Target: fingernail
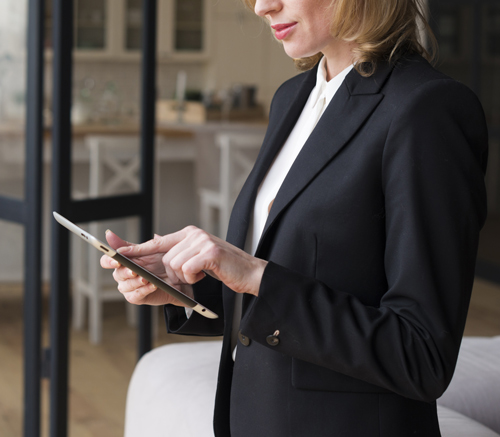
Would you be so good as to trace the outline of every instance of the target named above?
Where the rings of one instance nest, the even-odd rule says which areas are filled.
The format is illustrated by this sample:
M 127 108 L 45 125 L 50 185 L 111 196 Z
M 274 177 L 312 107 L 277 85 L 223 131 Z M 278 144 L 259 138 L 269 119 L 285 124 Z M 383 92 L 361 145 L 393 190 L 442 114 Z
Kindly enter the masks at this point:
M 155 240 L 161 238 L 161 236 L 160 235 L 155 233 L 154 236 L 154 238 Z
M 128 246 L 123 246 L 117 249 L 118 254 L 119 253 L 126 253 L 130 250 Z
M 111 232 L 110 228 L 109 230 L 108 228 L 105 232 L 106 235 L 108 232 Z
M 157 287 L 153 284 L 149 284 L 148 289 L 152 291 L 156 290 Z
M 112 264 L 112 267 L 116 268 L 120 267 L 120 263 L 114 260 L 113 260 L 111 264 Z
M 128 274 L 133 277 L 137 276 L 137 274 L 130 269 L 128 269 Z
M 148 284 L 148 281 L 146 279 L 142 278 L 141 277 L 141 281 L 144 285 Z

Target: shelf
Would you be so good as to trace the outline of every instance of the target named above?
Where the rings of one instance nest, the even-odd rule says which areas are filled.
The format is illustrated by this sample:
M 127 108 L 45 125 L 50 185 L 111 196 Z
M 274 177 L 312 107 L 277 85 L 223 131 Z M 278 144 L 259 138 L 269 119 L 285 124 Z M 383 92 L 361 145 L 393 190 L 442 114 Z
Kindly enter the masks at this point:
M 207 117 L 207 121 L 217 121 L 221 120 L 226 121 L 243 121 L 264 122 L 268 121 L 263 108 L 261 105 L 256 105 L 256 106 L 244 109 L 236 108 L 231 109 L 228 114 L 224 114 L 220 109 L 208 109 L 206 112 Z
M 195 22 L 191 23 L 183 22 L 184 23 L 179 23 L 176 28 L 176 32 L 191 31 L 202 32 L 203 28 L 200 24 Z
M 105 22 L 97 23 L 90 23 L 78 21 L 75 26 L 77 28 L 95 28 L 104 29 L 106 24 Z
M 79 49 L 74 51 L 73 57 L 76 62 L 93 62 L 106 63 L 120 62 L 141 63 L 141 55 L 140 50 L 131 49 L 120 52 L 114 52 L 102 50 L 87 50 Z M 192 64 L 202 64 L 206 62 L 210 59 L 209 54 L 204 52 L 180 51 L 175 52 L 159 52 L 157 55 L 157 61 L 159 65 Z M 45 48 L 45 63 L 51 63 L 53 58 L 53 50 L 50 48 Z

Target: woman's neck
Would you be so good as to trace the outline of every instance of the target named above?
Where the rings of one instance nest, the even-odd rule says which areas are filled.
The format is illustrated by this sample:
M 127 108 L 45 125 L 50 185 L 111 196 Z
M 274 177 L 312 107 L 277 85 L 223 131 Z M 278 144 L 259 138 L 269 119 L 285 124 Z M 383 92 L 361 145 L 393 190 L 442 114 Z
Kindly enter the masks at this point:
M 327 50 L 322 51 L 326 61 L 326 79 L 329 81 L 336 76 L 346 68 L 354 63 L 353 49 L 357 48 L 357 44 L 353 42 L 349 42 L 338 40 L 334 46 L 330 45 Z

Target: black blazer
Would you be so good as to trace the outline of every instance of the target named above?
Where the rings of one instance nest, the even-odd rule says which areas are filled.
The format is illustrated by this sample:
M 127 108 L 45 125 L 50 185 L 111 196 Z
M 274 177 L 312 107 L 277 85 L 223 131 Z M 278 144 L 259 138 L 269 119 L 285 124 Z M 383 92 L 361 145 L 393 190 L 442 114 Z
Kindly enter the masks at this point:
M 484 178 L 487 150 L 487 134 L 483 111 L 475 95 L 468 88 L 439 73 L 418 55 L 391 65 L 380 65 L 373 77 L 363 78 L 354 70 L 349 73 L 297 158 L 275 199 L 255 256 L 268 260 L 258 298 L 245 295 L 241 331 L 248 341 L 239 342 L 236 363 L 232 362 L 229 342 L 235 293 L 210 277 L 195 285 L 195 298 L 224 316 L 223 321 L 210 321 L 195 314 L 187 321 L 183 309 L 166 307 L 168 331 L 187 334 L 224 335 L 214 421 L 216 436 L 248 437 L 313 436 L 371 437 L 440 436 L 434 400 L 442 394 L 452 377 L 464 327 L 473 280 L 479 231 L 487 215 Z M 284 83 L 276 93 L 271 106 L 268 130 L 257 162 L 233 208 L 227 240 L 243 249 L 256 192 L 274 157 L 289 135 L 316 81 L 315 68 Z M 277 340 L 271 337 L 278 330 Z

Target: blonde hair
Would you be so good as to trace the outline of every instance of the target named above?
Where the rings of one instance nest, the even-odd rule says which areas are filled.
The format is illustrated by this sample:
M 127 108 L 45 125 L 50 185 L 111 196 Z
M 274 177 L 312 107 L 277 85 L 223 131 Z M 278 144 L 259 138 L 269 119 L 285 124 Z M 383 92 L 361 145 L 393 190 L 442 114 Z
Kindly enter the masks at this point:
M 354 42 L 357 46 L 353 51 L 353 59 L 357 72 L 366 77 L 371 76 L 375 71 L 378 62 L 383 61 L 396 62 L 402 55 L 417 53 L 422 55 L 430 61 L 434 61 L 437 50 L 437 44 L 433 33 L 426 19 L 422 0 L 331 0 L 332 19 L 330 31 L 333 37 L 349 42 Z M 294 59 L 296 67 L 302 71 L 308 70 L 314 67 L 322 57 L 322 52 L 310 57 Z M 249 8 L 254 9 L 255 0 L 242 0 Z M 424 45 L 420 38 L 425 34 L 429 51 Z

